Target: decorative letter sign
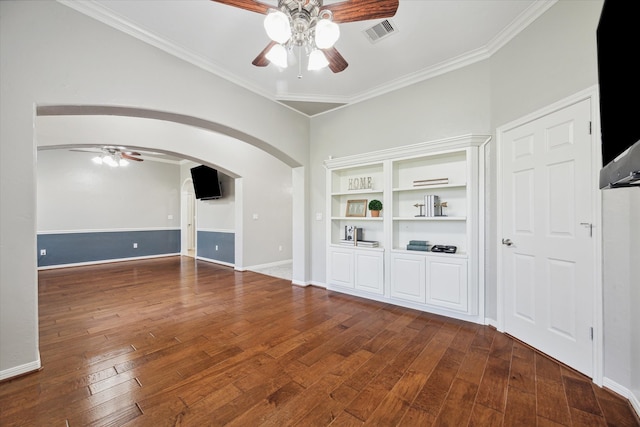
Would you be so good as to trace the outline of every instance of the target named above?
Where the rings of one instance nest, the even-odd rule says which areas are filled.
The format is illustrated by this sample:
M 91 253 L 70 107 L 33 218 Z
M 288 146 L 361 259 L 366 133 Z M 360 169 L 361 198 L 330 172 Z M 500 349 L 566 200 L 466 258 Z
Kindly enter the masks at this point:
M 359 190 L 372 189 L 372 177 L 361 177 L 357 178 L 348 178 L 348 190 L 350 191 L 355 190 Z

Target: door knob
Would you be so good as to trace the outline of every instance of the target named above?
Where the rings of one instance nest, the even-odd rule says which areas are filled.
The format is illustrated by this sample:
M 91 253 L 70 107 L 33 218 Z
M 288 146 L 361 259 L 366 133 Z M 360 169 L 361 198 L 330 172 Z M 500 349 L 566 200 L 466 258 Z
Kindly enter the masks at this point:
M 502 241 L 502 245 L 503 244 L 507 246 L 512 246 L 513 244 L 513 242 L 509 239 L 504 239 L 503 237 Z

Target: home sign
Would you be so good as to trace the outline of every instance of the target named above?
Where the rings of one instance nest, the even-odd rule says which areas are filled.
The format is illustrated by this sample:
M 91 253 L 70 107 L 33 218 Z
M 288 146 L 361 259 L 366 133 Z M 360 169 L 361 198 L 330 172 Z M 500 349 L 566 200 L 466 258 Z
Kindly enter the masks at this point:
M 359 177 L 355 178 L 348 178 L 348 190 L 350 191 L 355 190 L 359 190 L 372 189 L 372 177 Z

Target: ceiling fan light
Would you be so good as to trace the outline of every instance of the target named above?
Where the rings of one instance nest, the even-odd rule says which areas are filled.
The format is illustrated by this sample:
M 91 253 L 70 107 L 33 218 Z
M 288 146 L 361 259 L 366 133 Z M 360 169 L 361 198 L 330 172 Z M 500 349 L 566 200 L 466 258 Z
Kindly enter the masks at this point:
M 280 44 L 275 44 L 269 51 L 265 56 L 272 63 L 277 66 L 281 68 L 287 68 L 287 53 L 285 48 Z
M 286 42 L 290 39 L 292 34 L 289 19 L 282 11 L 273 11 L 268 13 L 264 21 L 264 26 L 268 36 L 274 41 L 281 44 Z
M 93 158 L 92 157 L 92 161 L 96 164 L 101 165 L 103 162 L 103 160 L 101 156 L 97 156 Z
M 311 71 L 321 69 L 327 66 L 329 63 L 325 55 L 321 50 L 315 49 L 310 53 L 309 58 L 308 65 L 307 69 Z
M 340 32 L 339 27 L 336 23 L 328 19 L 321 19 L 316 23 L 315 34 L 315 42 L 317 47 L 321 49 L 325 49 L 330 48 L 336 43 L 340 36 Z
M 118 162 L 119 166 L 123 167 L 128 165 L 129 163 L 129 161 L 125 159 L 121 158 Z
M 117 167 L 118 165 L 118 163 L 110 156 L 105 156 L 103 159 L 103 163 L 106 164 L 111 167 Z

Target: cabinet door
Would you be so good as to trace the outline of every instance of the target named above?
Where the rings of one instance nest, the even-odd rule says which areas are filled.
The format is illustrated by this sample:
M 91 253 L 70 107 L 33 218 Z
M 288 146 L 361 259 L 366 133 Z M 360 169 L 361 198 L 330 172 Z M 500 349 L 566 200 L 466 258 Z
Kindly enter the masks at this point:
M 391 255 L 391 283 L 390 292 L 392 297 L 414 302 L 425 303 L 425 297 L 426 293 L 425 286 L 425 257 L 420 255 L 416 255 L 400 253 L 395 253 Z
M 468 291 L 467 260 L 454 258 L 448 259 L 441 257 L 429 257 L 426 261 L 426 275 L 427 303 L 431 305 L 437 306 L 464 312 L 468 312 Z
M 383 253 L 379 252 L 365 252 L 355 251 L 355 288 L 361 290 L 378 294 L 383 294 L 384 292 L 383 284 L 384 280 Z
M 352 288 L 354 287 L 354 264 L 353 251 L 349 250 L 331 249 L 329 252 L 329 272 L 328 276 L 330 285 L 337 285 Z

